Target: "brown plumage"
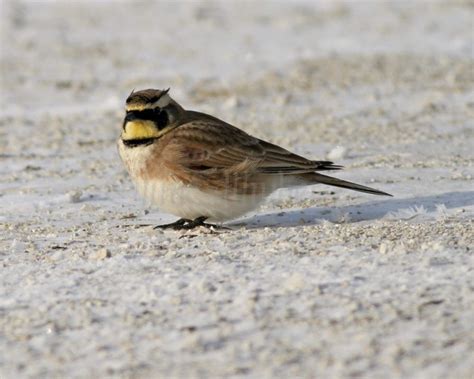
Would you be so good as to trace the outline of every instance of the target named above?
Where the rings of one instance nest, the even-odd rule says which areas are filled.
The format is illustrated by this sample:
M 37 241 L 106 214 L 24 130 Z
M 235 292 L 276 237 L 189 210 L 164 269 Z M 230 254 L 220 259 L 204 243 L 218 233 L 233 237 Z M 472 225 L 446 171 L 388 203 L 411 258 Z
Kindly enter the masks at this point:
M 185 110 L 164 91 L 150 89 L 132 93 L 127 100 L 127 112 L 119 145 L 120 154 L 140 192 L 152 202 L 170 212 L 187 219 L 200 218 L 226 219 L 235 217 L 251 209 L 277 188 L 320 183 L 380 195 L 390 195 L 379 190 L 320 174 L 319 171 L 339 170 L 343 167 L 328 161 L 309 160 L 271 143 L 258 139 L 231 125 L 212 116 L 197 112 Z M 236 206 L 236 202 L 247 202 L 249 206 Z M 200 208 L 194 201 L 201 201 L 206 204 Z M 150 193 L 160 190 L 162 194 Z M 214 207 L 212 201 L 219 204 Z M 179 195 L 181 200 L 174 198 Z

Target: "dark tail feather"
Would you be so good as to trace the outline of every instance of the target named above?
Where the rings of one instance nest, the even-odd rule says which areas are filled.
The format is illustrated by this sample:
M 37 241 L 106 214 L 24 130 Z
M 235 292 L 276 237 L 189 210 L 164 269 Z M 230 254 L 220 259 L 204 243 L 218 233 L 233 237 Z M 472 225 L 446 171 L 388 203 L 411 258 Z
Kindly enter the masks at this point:
M 391 194 L 368 187 L 354 183 L 331 177 L 317 173 L 312 173 L 310 174 L 304 175 L 305 177 L 313 182 L 318 183 L 349 189 L 353 190 L 372 194 L 376 195 L 393 196 Z

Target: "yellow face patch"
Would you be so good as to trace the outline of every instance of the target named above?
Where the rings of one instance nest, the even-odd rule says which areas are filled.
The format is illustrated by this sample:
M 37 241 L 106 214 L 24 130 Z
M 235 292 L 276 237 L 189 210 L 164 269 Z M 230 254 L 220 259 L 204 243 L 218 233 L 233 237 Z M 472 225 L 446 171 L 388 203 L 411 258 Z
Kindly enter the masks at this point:
M 124 130 L 122 132 L 122 140 L 135 140 L 142 139 L 155 138 L 159 137 L 162 133 L 156 127 L 153 121 L 147 120 L 135 120 L 131 121 L 128 121 L 125 126 Z

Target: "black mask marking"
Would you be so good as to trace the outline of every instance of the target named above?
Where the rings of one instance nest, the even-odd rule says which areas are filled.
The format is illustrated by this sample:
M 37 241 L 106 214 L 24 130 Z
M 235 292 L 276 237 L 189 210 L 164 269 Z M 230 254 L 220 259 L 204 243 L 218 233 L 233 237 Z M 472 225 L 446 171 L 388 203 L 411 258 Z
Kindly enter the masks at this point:
M 127 122 L 135 120 L 149 120 L 154 122 L 159 131 L 164 128 L 169 124 L 169 120 L 167 112 L 159 108 L 155 108 L 153 109 L 148 109 L 140 110 L 128 111 L 124 120 L 123 127 L 124 129 Z

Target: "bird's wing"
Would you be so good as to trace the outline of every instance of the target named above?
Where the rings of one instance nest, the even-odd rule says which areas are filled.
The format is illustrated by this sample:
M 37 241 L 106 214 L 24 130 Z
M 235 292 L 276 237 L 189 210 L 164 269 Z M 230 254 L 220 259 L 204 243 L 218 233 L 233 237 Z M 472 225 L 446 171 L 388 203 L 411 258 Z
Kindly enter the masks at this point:
M 281 147 L 259 139 L 260 146 L 265 150 L 265 159 L 259 167 L 259 172 L 271 174 L 272 173 L 286 173 L 290 174 L 305 173 L 317 171 L 334 170 L 342 169 L 342 166 L 336 165 L 329 161 L 319 161 L 309 160 L 303 157 L 293 153 Z
M 171 132 L 170 140 L 166 148 L 173 149 L 173 156 L 177 158 L 178 163 L 184 167 L 198 170 L 213 169 L 229 169 L 236 166 L 241 165 L 246 162 L 251 166 L 257 167 L 265 158 L 265 151 L 260 145 L 259 141 L 236 128 L 228 124 L 223 124 L 209 120 L 194 120 L 179 126 Z
M 328 161 L 312 161 L 293 153 L 278 146 L 251 136 L 239 129 L 218 119 L 210 117 L 204 120 L 194 120 L 181 125 L 174 129 L 167 148 L 175 150 L 173 155 L 183 167 L 196 170 L 219 169 L 225 169 L 248 172 L 257 172 L 267 174 L 295 174 L 326 170 L 334 170 L 342 168 Z

